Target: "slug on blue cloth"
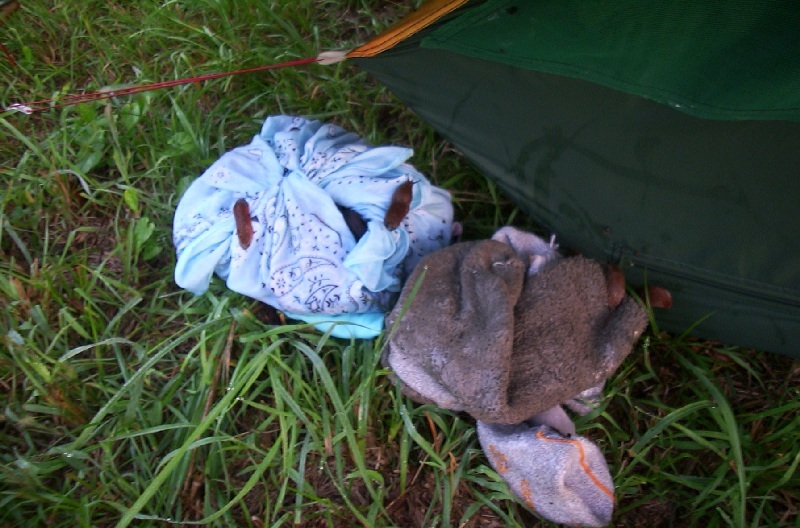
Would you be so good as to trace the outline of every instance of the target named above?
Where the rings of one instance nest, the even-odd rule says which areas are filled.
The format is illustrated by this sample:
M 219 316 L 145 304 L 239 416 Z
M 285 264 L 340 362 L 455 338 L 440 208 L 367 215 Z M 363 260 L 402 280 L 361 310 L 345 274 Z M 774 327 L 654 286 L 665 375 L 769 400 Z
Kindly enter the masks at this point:
M 384 218 L 384 226 L 391 231 L 397 228 L 409 212 L 413 194 L 413 186 L 414 182 L 411 179 L 398 186 L 391 197 L 391 201 Z
M 243 198 L 239 198 L 235 203 L 233 207 L 233 214 L 235 222 L 237 236 L 242 249 L 247 249 L 251 243 L 253 234 L 254 233 L 251 220 L 249 206 Z
M 176 208 L 173 226 L 173 240 L 176 250 L 175 280 L 178 285 L 198 295 L 206 291 L 214 274 L 221 278 L 231 290 L 269 304 L 289 316 L 315 325 L 321 330 L 343 338 L 375 338 L 383 329 L 383 314 L 392 305 L 404 280 L 424 255 L 449 245 L 453 211 L 449 193 L 432 185 L 428 179 L 407 162 L 413 150 L 397 146 L 372 146 L 364 139 L 333 124 L 326 124 L 296 116 L 270 116 L 251 142 L 225 153 L 189 186 Z M 383 227 L 385 212 L 399 186 L 398 203 L 406 203 L 393 232 Z M 420 187 L 412 200 L 411 185 Z

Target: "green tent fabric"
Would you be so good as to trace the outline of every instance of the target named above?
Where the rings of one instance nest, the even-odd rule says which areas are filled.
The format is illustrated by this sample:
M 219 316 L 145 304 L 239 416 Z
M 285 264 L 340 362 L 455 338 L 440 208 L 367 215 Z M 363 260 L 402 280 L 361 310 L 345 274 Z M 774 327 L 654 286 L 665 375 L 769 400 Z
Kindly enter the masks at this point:
M 796 31 L 800 4 L 771 2 L 672 2 L 667 5 L 638 2 L 569 2 L 491 0 L 471 3 L 425 30 L 377 56 L 355 60 L 466 154 L 540 225 L 558 235 L 561 244 L 599 260 L 619 263 L 632 284 L 648 282 L 669 288 L 675 297 L 672 310 L 656 314 L 661 327 L 739 345 L 800 356 L 800 248 L 795 239 L 800 230 L 800 31 Z
M 637 0 L 620 0 L 602 3 L 583 0 L 529 1 L 494 0 L 486 3 L 439 27 L 423 41 L 423 46 L 448 50 L 474 57 L 539 71 L 584 79 L 673 106 L 698 117 L 722 119 L 800 119 L 800 9 L 797 2 L 755 2 L 751 1 L 703 2 L 692 1 L 648 2 Z

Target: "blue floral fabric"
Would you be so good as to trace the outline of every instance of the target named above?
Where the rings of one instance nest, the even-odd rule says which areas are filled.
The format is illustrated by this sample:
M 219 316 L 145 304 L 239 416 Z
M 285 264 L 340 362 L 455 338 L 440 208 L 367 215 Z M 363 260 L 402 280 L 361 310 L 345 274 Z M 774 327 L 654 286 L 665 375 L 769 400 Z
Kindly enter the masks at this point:
M 390 309 L 405 278 L 422 256 L 450 244 L 453 211 L 449 193 L 434 186 L 407 162 L 413 150 L 394 146 L 373 147 L 360 137 L 337 126 L 291 116 L 271 116 L 251 143 L 226 153 L 193 182 L 179 202 L 174 218 L 173 233 L 177 256 L 175 279 L 178 285 L 198 295 L 206 291 L 213 274 L 222 278 L 230 289 L 274 306 L 289 316 L 309 322 L 326 331 L 336 322 L 331 334 L 341 337 L 373 338 L 383 329 L 383 314 Z M 409 180 L 414 181 L 409 213 L 395 230 L 385 228 L 383 220 L 396 188 Z M 237 235 L 232 205 L 241 198 L 248 203 L 253 231 L 252 242 L 243 249 Z M 352 209 L 364 219 L 368 231 L 357 241 L 337 205 Z

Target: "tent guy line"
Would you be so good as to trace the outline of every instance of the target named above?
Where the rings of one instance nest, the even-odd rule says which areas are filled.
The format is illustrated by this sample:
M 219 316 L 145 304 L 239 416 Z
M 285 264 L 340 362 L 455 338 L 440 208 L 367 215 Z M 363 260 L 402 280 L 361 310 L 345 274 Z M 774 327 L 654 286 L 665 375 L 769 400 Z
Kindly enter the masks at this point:
M 68 95 L 61 98 L 45 99 L 28 103 L 15 103 L 5 107 L 4 111 L 17 111 L 28 115 L 51 108 L 57 108 L 126 95 L 237 75 L 287 67 L 294 67 L 315 62 L 321 65 L 328 65 L 343 61 L 348 58 L 363 58 L 375 56 L 435 22 L 440 18 L 452 12 L 464 4 L 468 0 L 431 0 L 402 19 L 374 38 L 363 44 L 347 51 L 325 51 L 316 56 L 273 64 L 227 72 L 208 74 L 199 76 L 112 89 L 106 88 L 93 92 Z M 2 47 L 11 63 L 16 67 L 15 59 Z
M 216 73 L 146 84 L 136 85 L 112 89 L 106 88 L 93 92 L 67 95 L 62 98 L 45 99 L 22 104 L 18 103 L 7 106 L 5 111 L 17 111 L 26 114 L 30 114 L 52 108 L 57 108 L 132 94 L 188 84 L 237 75 L 287 67 L 294 67 L 317 62 L 323 64 L 329 63 L 319 57 L 311 57 L 245 69 Z

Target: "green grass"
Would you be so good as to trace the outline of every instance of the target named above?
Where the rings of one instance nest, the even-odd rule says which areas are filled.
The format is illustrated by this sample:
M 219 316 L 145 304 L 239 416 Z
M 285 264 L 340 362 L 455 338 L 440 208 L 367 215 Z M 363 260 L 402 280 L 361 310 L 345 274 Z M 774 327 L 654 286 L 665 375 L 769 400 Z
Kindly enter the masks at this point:
M 302 326 L 271 326 L 263 322 L 259 305 L 214 281 L 209 292 L 196 298 L 172 283 L 171 217 L 183 189 L 223 152 L 250 140 L 267 114 L 290 113 L 336 122 L 376 143 L 414 146 L 413 164 L 452 192 L 468 238 L 483 238 L 506 222 L 529 228 L 524 217 L 443 140 L 358 69 L 346 64 L 277 70 L 46 111 L 35 115 L 0 113 L 0 526 L 321 526 L 533 526 L 539 522 L 512 497 L 481 453 L 471 419 L 402 398 L 379 363 L 381 341 L 339 341 Z M 615 526 L 798 526 L 800 442 L 800 364 L 787 358 L 664 334 L 653 328 L 610 383 L 601 408 L 578 424 L 605 452 L 619 493 Z M 0 60 L 0 104 L 24 102 L 110 86 L 159 81 L 286 61 L 359 44 L 407 9 L 377 1 L 240 2 L 232 0 L 27 1 L 0 26 L 0 39 L 19 64 Z

